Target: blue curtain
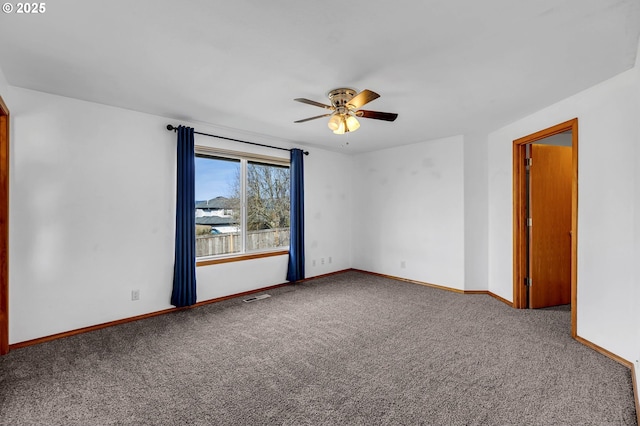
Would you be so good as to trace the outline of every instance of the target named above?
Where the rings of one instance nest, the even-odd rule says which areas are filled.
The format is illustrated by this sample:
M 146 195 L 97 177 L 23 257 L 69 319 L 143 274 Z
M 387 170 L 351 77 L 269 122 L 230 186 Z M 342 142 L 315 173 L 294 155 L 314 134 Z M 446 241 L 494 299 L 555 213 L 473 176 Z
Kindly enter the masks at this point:
M 303 161 L 303 151 L 299 149 L 291 149 L 290 165 L 290 238 L 289 259 L 287 277 L 287 281 L 293 282 L 301 280 L 305 278 L 304 240 L 304 184 Z
M 196 264 L 195 245 L 195 162 L 194 139 L 194 128 L 179 126 L 177 130 L 177 186 L 175 257 L 174 267 L 173 288 L 171 299 L 171 304 L 177 307 L 189 306 L 196 303 L 196 279 L 195 268 Z

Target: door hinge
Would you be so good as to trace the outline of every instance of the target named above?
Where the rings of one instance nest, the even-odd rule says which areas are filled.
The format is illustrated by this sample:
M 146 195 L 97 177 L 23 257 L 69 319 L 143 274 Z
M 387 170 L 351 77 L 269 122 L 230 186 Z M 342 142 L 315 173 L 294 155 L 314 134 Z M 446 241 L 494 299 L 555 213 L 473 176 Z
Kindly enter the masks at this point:
M 525 166 L 529 166 L 528 167 L 532 166 L 532 158 L 525 158 Z
M 532 226 L 532 218 L 527 218 L 527 226 L 530 227 Z
M 528 278 L 524 278 L 524 285 L 526 286 L 530 286 L 532 285 L 532 281 L 531 278 L 527 277 Z

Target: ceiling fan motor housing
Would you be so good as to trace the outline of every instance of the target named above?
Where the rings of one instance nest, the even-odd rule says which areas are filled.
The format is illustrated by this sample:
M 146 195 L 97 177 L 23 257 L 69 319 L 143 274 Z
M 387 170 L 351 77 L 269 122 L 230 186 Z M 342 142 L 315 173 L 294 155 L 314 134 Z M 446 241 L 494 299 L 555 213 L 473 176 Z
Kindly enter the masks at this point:
M 330 91 L 327 95 L 330 100 L 332 104 L 336 109 L 338 113 L 344 113 L 348 112 L 349 108 L 347 106 L 348 102 L 357 95 L 357 91 L 353 89 L 349 88 L 339 88 Z

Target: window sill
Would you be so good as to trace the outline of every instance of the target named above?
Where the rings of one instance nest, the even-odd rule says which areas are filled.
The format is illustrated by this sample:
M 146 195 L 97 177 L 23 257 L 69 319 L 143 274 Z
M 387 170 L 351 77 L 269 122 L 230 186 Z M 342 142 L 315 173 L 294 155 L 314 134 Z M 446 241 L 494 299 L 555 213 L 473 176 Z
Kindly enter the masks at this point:
M 289 251 L 288 249 L 286 250 L 282 250 L 265 252 L 244 254 L 233 256 L 217 258 L 204 259 L 196 261 L 196 267 L 225 263 L 242 261 L 261 258 L 277 256 L 288 255 Z

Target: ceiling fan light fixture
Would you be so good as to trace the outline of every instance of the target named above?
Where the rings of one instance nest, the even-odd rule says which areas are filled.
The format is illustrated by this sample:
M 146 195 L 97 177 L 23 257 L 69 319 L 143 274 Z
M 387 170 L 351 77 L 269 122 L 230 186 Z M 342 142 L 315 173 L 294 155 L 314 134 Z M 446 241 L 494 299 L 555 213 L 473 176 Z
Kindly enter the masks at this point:
M 333 114 L 329 120 L 328 123 L 328 127 L 334 132 L 339 129 L 342 123 L 341 116 L 338 114 Z
M 344 133 L 349 131 L 346 125 L 346 122 L 343 115 L 338 115 L 334 116 L 337 117 L 339 124 L 337 128 L 333 130 L 334 135 L 335 134 L 344 134 Z
M 356 130 L 360 127 L 360 124 L 356 117 L 352 115 L 350 115 L 346 118 L 345 123 L 348 130 L 348 131 L 352 132 Z

